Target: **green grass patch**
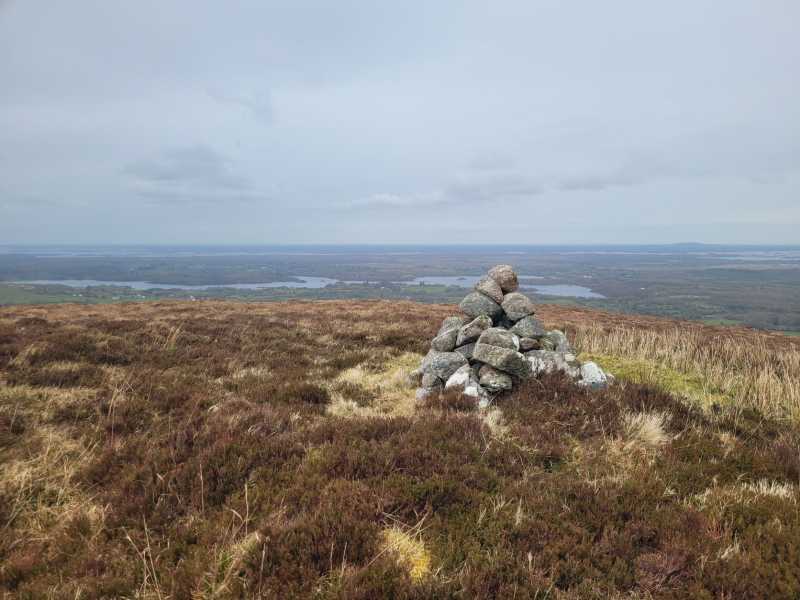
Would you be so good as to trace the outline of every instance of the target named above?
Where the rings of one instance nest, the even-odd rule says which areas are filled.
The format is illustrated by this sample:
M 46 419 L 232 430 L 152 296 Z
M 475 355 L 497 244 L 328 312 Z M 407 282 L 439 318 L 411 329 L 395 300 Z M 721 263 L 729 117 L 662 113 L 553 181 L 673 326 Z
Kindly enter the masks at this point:
M 0 305 L 27 304 L 42 304 L 79 301 L 79 299 L 66 294 L 61 294 L 43 293 L 42 290 L 34 286 L 27 286 L 0 284 Z
M 703 319 L 701 322 L 708 325 L 723 326 L 735 326 L 742 325 L 742 322 L 737 320 L 722 318 L 717 318 L 713 319 Z
M 731 402 L 731 398 L 710 383 L 700 373 L 685 373 L 660 364 L 654 361 L 628 358 L 603 354 L 582 353 L 579 358 L 583 361 L 593 361 L 620 380 L 641 384 L 650 385 L 676 396 L 687 399 L 700 406 L 706 408 L 712 405 L 722 405 Z

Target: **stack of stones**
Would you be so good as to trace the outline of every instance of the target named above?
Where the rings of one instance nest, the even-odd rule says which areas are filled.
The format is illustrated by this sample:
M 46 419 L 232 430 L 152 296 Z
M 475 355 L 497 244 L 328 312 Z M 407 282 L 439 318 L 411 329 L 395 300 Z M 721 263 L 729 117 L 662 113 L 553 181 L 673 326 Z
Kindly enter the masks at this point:
M 554 371 L 562 371 L 582 385 L 597 389 L 607 387 L 610 378 L 594 363 L 579 363 L 564 333 L 557 330 L 547 331 L 535 316 L 535 307 L 529 298 L 518 291 L 519 285 L 517 275 L 510 265 L 498 265 L 489 270 L 488 275 L 480 280 L 473 291 L 464 298 L 459 306 L 464 315 L 447 317 L 432 341 L 430 350 L 412 376 L 417 386 L 417 399 L 421 400 L 444 389 L 457 389 L 477 400 L 481 406 L 487 406 L 498 393 L 510 390 L 520 381 Z

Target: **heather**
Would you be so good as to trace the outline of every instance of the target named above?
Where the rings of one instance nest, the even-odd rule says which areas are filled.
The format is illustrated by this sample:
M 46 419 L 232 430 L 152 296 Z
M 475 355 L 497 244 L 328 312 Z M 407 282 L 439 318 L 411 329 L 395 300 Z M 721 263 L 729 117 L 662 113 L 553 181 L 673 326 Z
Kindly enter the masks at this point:
M 797 342 L 741 328 L 716 327 L 544 305 L 538 314 L 549 327 L 564 329 L 579 351 L 602 360 L 618 381 L 606 390 L 586 389 L 555 373 L 530 380 L 482 409 L 459 393 L 449 392 L 417 402 L 406 380 L 453 306 L 373 301 L 294 302 L 286 303 L 172 302 L 99 306 L 16 307 L 0 310 L 0 591 L 14 598 L 796 598 L 800 592 L 800 435 L 792 392 L 797 383 Z

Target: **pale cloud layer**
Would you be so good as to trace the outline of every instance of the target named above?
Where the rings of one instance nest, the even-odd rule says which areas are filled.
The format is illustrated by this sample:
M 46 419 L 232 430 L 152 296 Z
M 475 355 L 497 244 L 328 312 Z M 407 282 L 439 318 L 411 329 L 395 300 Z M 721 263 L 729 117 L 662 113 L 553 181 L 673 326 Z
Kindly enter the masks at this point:
M 792 0 L 699 0 L 659 3 L 613 0 L 602 2 L 499 1 L 385 2 L 142 0 L 137 2 L 0 0 L 0 242 L 153 243 L 491 243 L 704 242 L 800 243 L 800 4 Z

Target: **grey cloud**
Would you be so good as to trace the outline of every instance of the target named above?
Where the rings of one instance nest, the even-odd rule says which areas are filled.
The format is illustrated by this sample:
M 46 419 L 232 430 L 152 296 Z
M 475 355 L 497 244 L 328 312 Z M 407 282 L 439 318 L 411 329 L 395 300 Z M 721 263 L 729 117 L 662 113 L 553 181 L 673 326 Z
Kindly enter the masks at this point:
M 367 208 L 390 208 L 439 207 L 451 205 L 489 205 L 514 199 L 526 198 L 540 194 L 544 191 L 541 186 L 517 174 L 510 173 L 480 177 L 472 176 L 458 178 L 442 189 L 430 192 L 401 194 L 395 193 L 377 193 L 361 199 L 345 203 L 340 208 L 355 210 Z
M 642 176 L 622 171 L 612 172 L 602 174 L 588 174 L 567 176 L 555 183 L 555 187 L 562 191 L 600 191 L 620 187 L 628 187 L 642 184 L 647 181 Z
M 171 149 L 154 158 L 141 160 L 126 166 L 123 171 L 130 179 L 131 185 L 137 194 L 155 200 L 190 202 L 213 202 L 229 200 L 242 201 L 260 197 L 248 179 L 233 172 L 227 159 L 210 147 L 199 145 L 187 147 Z
M 213 99 L 221 103 L 237 106 L 247 111 L 259 119 L 268 123 L 273 120 L 273 106 L 271 94 L 265 91 L 249 92 L 237 91 L 234 89 L 212 89 L 208 89 L 208 95 Z
M 452 183 L 446 190 L 446 195 L 457 201 L 464 201 L 470 203 L 484 203 L 499 200 L 518 198 L 524 198 L 538 195 L 542 193 L 543 189 L 541 185 L 521 175 L 513 173 L 506 173 L 479 179 L 470 178 Z
M 468 169 L 476 171 L 500 171 L 513 169 L 515 165 L 514 160 L 507 155 L 499 154 L 482 154 L 472 158 L 467 164 Z
M 800 229 L 794 209 L 800 190 L 800 50 L 800 2 L 678 0 L 668 3 L 640 3 L 624 0 L 580 4 L 543 0 L 370 2 L 363 0 L 279 2 L 275 0 L 140 0 L 136 2 L 0 0 L 0 203 L 19 208 L 0 216 L 0 239 L 24 243 L 32 230 L 42 241 L 82 236 L 82 241 L 196 241 L 215 233 L 219 242 L 425 241 L 426 234 L 441 242 L 459 241 L 481 212 L 514 210 L 515 231 L 552 243 L 571 239 L 574 219 L 592 218 L 578 238 L 584 243 L 635 240 L 644 227 L 681 218 L 702 241 L 723 236 L 716 224 L 720 212 L 743 221 L 769 214 L 757 230 L 765 241 L 800 241 L 785 235 L 787 218 Z M 472 240 L 488 243 L 506 239 L 507 219 L 483 219 Z M 235 207 L 208 216 L 211 206 Z M 183 223 L 178 237 L 171 223 Z

